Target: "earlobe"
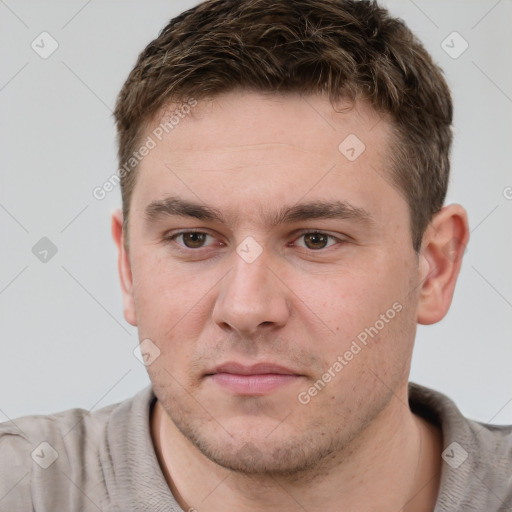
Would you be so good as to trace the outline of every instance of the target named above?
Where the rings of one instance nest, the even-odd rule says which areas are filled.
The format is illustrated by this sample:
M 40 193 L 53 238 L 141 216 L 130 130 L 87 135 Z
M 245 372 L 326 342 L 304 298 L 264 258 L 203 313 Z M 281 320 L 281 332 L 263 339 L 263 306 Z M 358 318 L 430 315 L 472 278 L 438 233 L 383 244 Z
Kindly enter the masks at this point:
M 123 299 L 123 304 L 124 316 L 127 322 L 134 326 L 137 325 L 135 305 L 133 294 L 133 283 L 131 265 L 128 253 L 126 251 L 124 246 L 123 217 L 121 210 L 117 209 L 112 214 L 111 224 L 112 236 L 118 250 L 118 270 L 119 274 Z
M 450 306 L 459 272 L 462 264 L 462 259 L 469 237 L 469 230 L 466 212 L 462 206 L 454 204 L 442 208 L 433 218 L 425 233 L 419 259 L 419 276 L 421 284 L 417 320 L 421 324 L 432 324 L 441 320 L 446 314 Z

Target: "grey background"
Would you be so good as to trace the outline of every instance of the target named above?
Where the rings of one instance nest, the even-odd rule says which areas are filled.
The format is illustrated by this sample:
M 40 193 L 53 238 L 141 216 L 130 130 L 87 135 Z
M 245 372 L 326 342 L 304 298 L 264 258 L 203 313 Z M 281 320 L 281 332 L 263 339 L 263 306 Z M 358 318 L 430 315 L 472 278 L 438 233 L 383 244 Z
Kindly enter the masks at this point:
M 118 187 L 99 202 L 91 193 L 117 170 L 114 124 L 111 113 L 117 93 L 143 48 L 173 16 L 197 3 L 188 1 L 30 1 L 0 0 L 0 149 L 1 161 L 0 214 L 1 253 L 0 278 L 0 304 L 2 333 L 0 365 L 0 422 L 26 414 L 47 413 L 78 406 L 90 410 L 127 398 L 149 383 L 145 368 L 133 355 L 138 333 L 123 318 L 115 248 L 110 236 L 110 213 L 121 204 Z M 398 0 L 382 2 L 406 21 L 445 71 L 455 102 L 455 140 L 448 202 L 458 202 L 467 207 L 472 233 L 451 311 L 440 324 L 419 328 L 410 380 L 441 390 L 455 400 L 464 414 L 484 422 L 512 423 L 512 271 L 509 263 L 512 245 L 511 215 L 512 199 L 511 150 L 512 138 L 511 1 Z M 58 42 L 58 49 L 46 59 L 41 58 L 30 45 L 45 30 Z M 440 45 L 455 30 L 470 44 L 467 50 L 454 60 Z M 58 252 L 44 264 L 31 251 L 42 237 L 50 238 Z M 461 49 L 459 36 L 447 40 L 453 52 Z

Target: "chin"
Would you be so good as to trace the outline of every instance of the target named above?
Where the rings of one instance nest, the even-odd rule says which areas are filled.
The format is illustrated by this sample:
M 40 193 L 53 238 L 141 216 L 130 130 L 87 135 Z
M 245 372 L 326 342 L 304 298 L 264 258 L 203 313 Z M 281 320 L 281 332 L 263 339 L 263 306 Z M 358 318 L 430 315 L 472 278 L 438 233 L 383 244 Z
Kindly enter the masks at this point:
M 316 468 L 335 451 L 335 440 L 309 433 L 295 431 L 291 433 L 289 427 L 277 432 L 280 427 L 254 429 L 254 424 L 250 434 L 246 428 L 228 429 L 238 434 L 232 435 L 218 425 L 212 429 L 203 427 L 195 429 L 182 425 L 177 425 L 180 430 L 203 455 L 216 464 L 232 471 L 250 476 L 274 476 L 287 477 L 301 474 Z

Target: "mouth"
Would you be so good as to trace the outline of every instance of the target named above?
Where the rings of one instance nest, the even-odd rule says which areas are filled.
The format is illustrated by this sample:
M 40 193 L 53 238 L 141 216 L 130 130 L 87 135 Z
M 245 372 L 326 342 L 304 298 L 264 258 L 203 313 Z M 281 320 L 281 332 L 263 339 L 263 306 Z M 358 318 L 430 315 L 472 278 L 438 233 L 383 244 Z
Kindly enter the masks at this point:
M 220 365 L 209 371 L 205 374 L 206 378 L 216 385 L 226 390 L 238 395 L 255 396 L 264 395 L 297 381 L 305 376 L 295 370 L 271 363 L 260 363 L 252 365 L 245 365 L 233 362 L 229 362 Z

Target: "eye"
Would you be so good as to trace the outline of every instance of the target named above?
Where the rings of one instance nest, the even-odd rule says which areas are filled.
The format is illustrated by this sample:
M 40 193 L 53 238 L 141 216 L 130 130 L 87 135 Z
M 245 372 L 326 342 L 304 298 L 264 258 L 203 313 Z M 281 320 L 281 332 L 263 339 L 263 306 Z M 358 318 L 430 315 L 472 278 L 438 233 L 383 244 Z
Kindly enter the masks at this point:
M 209 238 L 213 239 L 213 237 L 205 232 L 193 231 L 183 232 L 176 233 L 166 238 L 166 240 L 170 240 L 175 241 L 181 239 L 181 242 L 177 241 L 178 245 L 190 249 L 196 249 L 201 248 L 206 246 L 205 242 Z
M 312 232 L 304 232 L 297 238 L 295 242 L 302 239 L 304 240 L 304 245 L 297 244 L 301 247 L 304 247 L 311 250 L 319 250 L 324 249 L 336 243 L 342 241 L 334 236 L 322 232 L 314 231 Z M 331 239 L 333 243 L 328 243 Z
M 182 231 L 165 237 L 165 241 L 173 241 L 179 246 L 186 249 L 198 249 L 210 246 L 215 244 L 215 238 L 211 235 L 205 232 L 195 231 Z M 336 237 L 320 231 L 310 231 L 301 233 L 294 241 L 294 245 L 315 251 L 319 251 L 343 241 Z M 210 243 L 206 242 L 210 239 Z M 299 243 L 302 239 L 303 243 Z

